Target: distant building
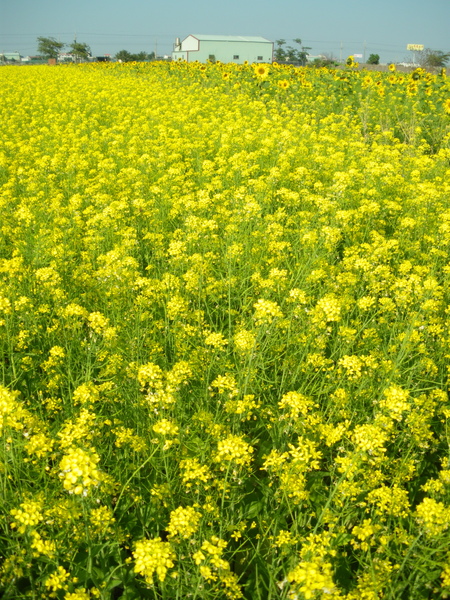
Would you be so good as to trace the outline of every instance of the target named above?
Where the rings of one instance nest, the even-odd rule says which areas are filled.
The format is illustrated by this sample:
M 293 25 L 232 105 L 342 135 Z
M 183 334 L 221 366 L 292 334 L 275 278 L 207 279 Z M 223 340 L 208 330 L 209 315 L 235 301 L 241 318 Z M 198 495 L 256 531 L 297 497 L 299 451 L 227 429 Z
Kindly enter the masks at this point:
M 37 56 L 32 56 L 28 55 L 28 56 L 22 58 L 22 63 L 31 64 L 42 64 L 47 63 L 47 59 L 44 57 L 36 55 Z
M 325 56 L 321 54 L 319 55 L 314 55 L 308 54 L 306 58 L 307 62 L 307 63 L 311 63 L 315 61 L 316 60 L 325 60 L 326 58 Z
M 71 63 L 76 62 L 76 58 L 74 54 L 62 52 L 58 54 L 58 59 L 57 59 L 59 63 Z
M 16 63 L 14 62 L 20 63 L 22 58 L 22 57 L 19 52 L 7 52 L 5 53 L 1 53 L 0 56 L 0 62 L 7 63 Z
M 172 61 L 182 60 L 188 62 L 198 61 L 203 63 L 208 61 L 215 62 L 219 61 L 223 63 L 236 63 L 241 64 L 246 61 L 249 63 L 272 63 L 273 53 L 273 42 L 261 37 L 229 36 L 205 35 L 189 35 L 182 42 L 177 38 L 172 55 Z

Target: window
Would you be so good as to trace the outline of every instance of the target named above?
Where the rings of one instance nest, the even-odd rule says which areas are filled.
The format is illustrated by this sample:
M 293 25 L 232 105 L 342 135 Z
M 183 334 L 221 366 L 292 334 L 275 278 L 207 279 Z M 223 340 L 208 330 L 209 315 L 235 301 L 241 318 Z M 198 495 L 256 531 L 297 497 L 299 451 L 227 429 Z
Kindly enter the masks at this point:
M 233 55 L 233 60 L 238 60 L 239 59 L 239 55 Z
M 263 60 L 263 56 L 259 56 L 258 55 L 257 60 Z

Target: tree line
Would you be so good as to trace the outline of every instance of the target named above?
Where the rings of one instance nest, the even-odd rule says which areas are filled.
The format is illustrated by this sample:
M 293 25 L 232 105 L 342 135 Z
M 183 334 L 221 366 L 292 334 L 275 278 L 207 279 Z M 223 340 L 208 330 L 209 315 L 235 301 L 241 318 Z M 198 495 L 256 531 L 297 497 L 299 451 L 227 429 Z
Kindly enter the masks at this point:
M 68 45 L 59 41 L 52 37 L 40 37 L 37 38 L 38 46 L 38 53 L 46 58 L 52 58 L 57 60 L 59 56 L 64 49 L 75 58 L 76 61 L 87 60 L 92 57 L 90 46 L 86 43 L 77 42 L 76 40 Z M 126 50 L 121 50 L 115 54 L 114 58 L 119 61 L 124 62 L 130 62 L 134 61 L 138 62 L 150 60 L 155 60 L 155 52 L 147 53 L 143 51 L 136 53 L 131 53 Z
M 450 59 L 450 52 L 445 52 L 438 50 L 433 50 L 429 48 L 425 48 L 425 49 L 416 53 L 415 59 L 420 66 L 424 68 L 444 68 Z M 379 65 L 380 57 L 378 54 L 371 54 L 367 60 L 367 64 Z
M 59 41 L 52 37 L 38 37 L 38 53 L 45 57 L 57 59 L 64 48 L 67 47 L 68 53 L 75 57 L 76 61 L 92 59 L 90 46 L 85 43 L 77 42 L 75 39 L 71 44 L 67 45 Z M 303 66 L 307 64 L 310 47 L 303 46 L 300 37 L 293 40 L 300 48 L 295 48 L 291 45 L 286 46 L 286 40 L 282 39 L 276 40 L 276 47 L 274 51 L 274 60 L 280 63 L 291 63 Z M 445 67 L 450 58 L 450 52 L 445 52 L 427 48 L 422 51 L 416 53 L 416 59 L 420 65 L 425 68 L 440 68 Z M 121 50 L 115 54 L 115 59 L 121 62 L 143 61 L 154 60 L 156 57 L 154 52 L 148 53 L 144 51 L 137 53 L 132 53 L 126 50 Z M 372 53 L 367 60 L 367 64 L 379 64 L 380 58 L 379 54 Z M 323 62 L 336 63 L 331 58 Z
M 44 57 L 57 59 L 60 54 L 67 45 L 59 41 L 52 37 L 37 37 L 38 45 L 38 53 Z M 91 57 L 91 50 L 88 44 L 79 42 L 75 40 L 67 46 L 68 52 L 74 56 L 76 60 L 86 60 Z

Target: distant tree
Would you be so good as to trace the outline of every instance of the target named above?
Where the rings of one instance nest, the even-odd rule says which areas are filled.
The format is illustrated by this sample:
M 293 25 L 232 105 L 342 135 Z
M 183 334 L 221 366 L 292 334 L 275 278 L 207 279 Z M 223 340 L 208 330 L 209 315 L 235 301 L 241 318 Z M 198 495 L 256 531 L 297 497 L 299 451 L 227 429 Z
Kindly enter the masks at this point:
M 115 56 L 116 60 L 123 62 L 130 62 L 134 61 L 137 62 L 141 62 L 149 60 L 154 60 L 155 53 L 153 52 L 149 54 L 144 51 L 137 53 L 131 53 L 126 50 L 120 50 Z
M 144 51 L 142 51 L 138 53 L 132 55 L 133 57 L 132 61 L 141 62 L 149 60 L 149 54 Z
M 117 52 L 115 56 L 115 59 L 122 62 L 129 62 L 133 60 L 132 55 L 131 53 L 126 50 L 122 50 L 118 52 Z
M 450 59 L 450 52 L 445 52 L 438 50 L 433 50 L 429 48 L 425 48 L 422 52 L 417 52 L 417 58 L 419 63 L 421 67 L 436 68 L 440 68 L 445 67 L 447 63 Z
M 370 55 L 367 60 L 367 64 L 377 65 L 379 64 L 380 56 L 377 54 L 370 54 Z
M 37 37 L 38 45 L 38 53 L 42 55 L 46 58 L 53 58 L 57 59 L 59 54 L 62 50 L 64 48 L 65 44 L 59 41 L 52 37 Z
M 286 61 L 286 51 L 282 48 L 284 47 L 282 46 L 286 44 L 286 40 L 282 39 L 278 39 L 280 40 L 276 40 L 277 47 L 274 52 L 274 57 L 277 62 L 282 62 Z
M 329 67 L 338 66 L 338 62 L 334 55 L 330 53 L 324 53 L 319 57 L 314 59 L 312 63 L 309 64 L 314 67 L 318 68 L 325 67 Z
M 91 55 L 91 50 L 88 44 L 74 41 L 69 47 L 69 51 L 75 58 L 76 62 L 79 62 L 81 60 L 87 60 Z
M 299 38 L 292 40 L 301 47 L 300 50 L 296 50 L 296 60 L 300 65 L 305 66 L 307 62 L 307 59 L 309 55 L 308 50 L 312 49 L 310 47 L 302 46 L 302 40 Z
M 296 63 L 301 65 L 305 65 L 307 61 L 308 53 L 307 51 L 312 48 L 302 46 L 302 40 L 299 38 L 292 40 L 297 44 L 301 46 L 301 48 L 297 49 L 291 46 L 283 47 L 286 43 L 286 40 L 282 39 L 276 40 L 277 47 L 274 52 L 274 57 L 277 62 L 285 62 Z
M 339 63 L 338 59 L 335 57 L 333 53 L 328 53 L 326 52 L 322 54 L 323 58 L 329 65 L 333 64 L 333 65 L 337 66 Z
M 297 62 L 297 50 L 291 46 L 287 46 L 286 49 L 286 55 L 285 60 L 292 63 Z

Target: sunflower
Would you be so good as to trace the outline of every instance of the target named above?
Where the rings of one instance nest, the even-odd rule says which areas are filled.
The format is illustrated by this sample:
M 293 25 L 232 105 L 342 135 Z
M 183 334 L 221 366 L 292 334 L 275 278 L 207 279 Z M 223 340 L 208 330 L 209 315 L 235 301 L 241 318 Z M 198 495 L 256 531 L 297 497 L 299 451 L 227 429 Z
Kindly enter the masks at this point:
M 408 85 L 406 89 L 406 92 L 409 97 L 416 95 L 418 91 L 418 86 L 416 82 L 415 81 L 411 81 Z
M 426 73 L 426 72 L 423 68 L 419 67 L 418 66 L 411 74 L 411 78 L 415 81 L 416 81 L 422 78 Z
M 395 72 L 396 71 L 396 67 L 395 64 L 390 64 L 389 67 L 388 67 L 391 72 Z
M 278 83 L 278 87 L 282 88 L 280 89 L 285 89 L 285 90 L 289 88 L 290 86 L 290 84 L 288 80 L 279 80 Z
M 255 67 L 255 73 L 258 78 L 263 79 L 267 78 L 267 77 L 269 73 L 269 69 L 268 65 L 260 64 Z
M 447 114 L 450 114 L 450 98 L 449 98 L 445 100 L 443 104 L 444 110 Z
M 222 79 L 227 80 L 231 79 L 230 78 L 230 73 L 226 72 L 225 71 L 222 75 Z

